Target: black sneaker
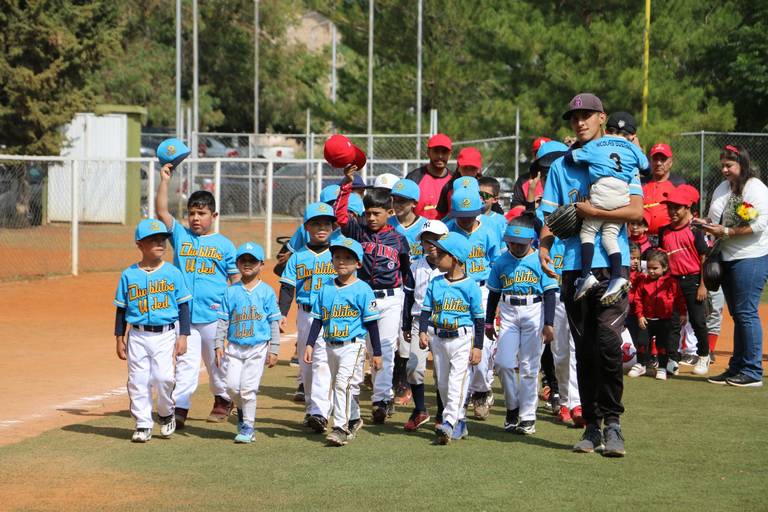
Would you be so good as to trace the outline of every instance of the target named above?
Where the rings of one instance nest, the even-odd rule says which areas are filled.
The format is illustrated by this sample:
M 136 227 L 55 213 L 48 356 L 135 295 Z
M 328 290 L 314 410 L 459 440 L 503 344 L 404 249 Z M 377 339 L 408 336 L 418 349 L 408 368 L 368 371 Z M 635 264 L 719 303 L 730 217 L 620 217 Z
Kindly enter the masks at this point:
M 612 424 L 605 427 L 603 431 L 604 442 L 604 448 L 601 454 L 605 457 L 623 457 L 625 453 L 624 439 L 619 424 Z
M 298 385 L 298 387 L 296 391 L 293 396 L 293 401 L 295 402 L 304 403 L 305 401 L 305 392 L 303 383 Z
M 694 366 L 698 360 L 698 356 L 693 354 L 686 354 L 681 357 L 681 358 L 679 362 L 680 365 L 689 366 Z
M 333 446 L 343 446 L 347 444 L 349 435 L 345 430 L 339 427 L 334 427 L 330 433 L 326 438 L 329 444 Z
M 388 404 L 384 401 L 373 402 L 372 411 L 372 419 L 374 424 L 382 424 L 385 422 L 387 415 Z
M 710 383 L 721 385 L 725 385 L 728 378 L 734 377 L 735 376 L 727 370 L 719 375 L 709 377 L 707 380 Z
M 395 412 L 395 404 L 393 400 L 391 401 L 384 402 L 386 403 L 386 415 L 388 418 L 393 416 Z
M 536 432 L 535 427 L 535 420 L 521 420 L 517 426 L 514 432 L 519 435 L 531 435 Z
M 574 452 L 583 453 L 592 453 L 601 451 L 604 449 L 603 436 L 598 426 L 592 423 L 587 425 L 580 441 L 574 445 L 573 450 Z
M 505 432 L 514 433 L 519 422 L 519 409 L 515 409 L 511 410 L 507 410 L 504 425 Z
M 325 433 L 327 426 L 327 420 L 323 416 L 315 414 L 317 415 L 312 415 L 307 419 L 307 423 L 309 427 L 317 433 Z
M 360 431 L 364 424 L 362 418 L 359 418 L 354 420 L 350 420 L 348 424 L 348 432 L 349 430 L 348 439 L 350 440 L 357 436 L 358 432 Z
M 729 385 L 739 387 L 762 387 L 763 383 L 762 379 L 757 379 L 747 376 L 742 373 L 740 373 L 734 376 L 731 376 L 726 379 L 726 383 Z

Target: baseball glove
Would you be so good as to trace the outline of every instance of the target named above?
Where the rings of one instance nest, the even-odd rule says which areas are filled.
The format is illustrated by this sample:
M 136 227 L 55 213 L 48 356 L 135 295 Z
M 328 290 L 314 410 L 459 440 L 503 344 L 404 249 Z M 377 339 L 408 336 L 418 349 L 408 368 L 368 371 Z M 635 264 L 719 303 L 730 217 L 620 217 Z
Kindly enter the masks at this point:
M 579 234 L 582 224 L 582 220 L 577 214 L 574 204 L 567 204 L 559 207 L 553 212 L 547 216 L 545 220 L 546 224 L 555 236 L 563 240 L 575 235 Z
M 708 253 L 702 268 L 702 279 L 708 291 L 716 291 L 720 288 L 722 280 L 722 269 L 720 253 L 720 240 L 718 239 Z

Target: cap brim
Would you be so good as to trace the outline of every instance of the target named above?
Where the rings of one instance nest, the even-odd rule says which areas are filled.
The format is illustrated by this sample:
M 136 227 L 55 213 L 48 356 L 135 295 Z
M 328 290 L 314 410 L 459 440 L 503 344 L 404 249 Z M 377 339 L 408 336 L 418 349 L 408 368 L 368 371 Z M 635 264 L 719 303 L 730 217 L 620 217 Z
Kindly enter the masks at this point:
M 392 192 L 391 195 L 394 197 L 396 197 L 404 199 L 411 201 L 415 201 L 418 202 L 418 199 L 401 194 L 400 194 L 396 192 Z M 385 188 L 387 187 L 382 187 Z
M 344 250 L 352 254 L 358 261 L 362 261 L 360 256 L 352 249 L 348 247 L 337 245 L 332 245 L 328 248 L 332 254 L 335 250 Z
M 546 168 L 550 167 L 553 162 L 566 154 L 566 151 L 555 151 L 545 154 L 540 158 L 536 160 L 532 163 L 532 168 L 535 164 L 539 168 Z
M 308 218 L 304 223 L 317 219 L 326 219 L 326 218 L 332 221 L 333 222 L 334 222 L 338 219 L 333 215 L 328 215 L 324 214 L 322 215 L 316 215 Z
M 236 259 L 238 259 L 242 256 L 247 254 L 252 256 L 257 260 L 263 262 L 264 258 L 262 256 L 252 253 L 254 252 L 249 251 L 246 251 L 239 253 L 236 255 Z
M 588 111 L 603 113 L 605 113 L 603 111 L 599 110 L 584 108 L 579 108 L 575 109 L 572 109 L 565 112 L 561 117 L 565 120 L 569 120 L 574 112 L 581 110 Z
M 467 211 L 452 211 L 451 216 L 455 218 L 465 218 L 476 217 L 482 213 L 482 208 L 477 210 Z
M 518 237 L 504 237 L 504 241 L 506 242 L 518 244 L 528 244 L 532 242 L 533 240 L 532 238 Z
M 166 163 L 170 163 L 173 168 L 175 168 L 179 166 L 191 153 L 192 152 L 188 151 L 178 155 L 173 159 L 169 161 L 166 161 Z
M 137 239 L 137 241 L 140 241 L 155 235 L 161 235 L 165 237 L 166 239 L 171 237 L 173 235 L 169 232 L 155 232 L 144 235 L 140 238 Z
M 422 239 L 422 235 L 425 234 L 430 233 L 428 234 L 433 234 L 439 237 L 448 234 L 448 231 L 437 232 L 426 230 L 428 231 L 423 231 L 416 235 L 417 240 L 421 241 Z
M 355 153 L 353 162 L 351 163 L 361 170 L 365 165 L 367 161 L 367 158 L 364 152 L 357 146 L 353 145 Z

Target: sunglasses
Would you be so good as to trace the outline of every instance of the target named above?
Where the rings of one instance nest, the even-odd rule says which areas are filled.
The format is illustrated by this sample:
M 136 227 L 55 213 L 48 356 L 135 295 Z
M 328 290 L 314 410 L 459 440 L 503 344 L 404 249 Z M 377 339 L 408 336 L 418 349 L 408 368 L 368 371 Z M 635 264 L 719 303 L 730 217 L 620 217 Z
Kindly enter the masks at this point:
M 479 193 L 481 198 L 484 200 L 495 198 L 496 196 L 491 193 L 480 191 Z

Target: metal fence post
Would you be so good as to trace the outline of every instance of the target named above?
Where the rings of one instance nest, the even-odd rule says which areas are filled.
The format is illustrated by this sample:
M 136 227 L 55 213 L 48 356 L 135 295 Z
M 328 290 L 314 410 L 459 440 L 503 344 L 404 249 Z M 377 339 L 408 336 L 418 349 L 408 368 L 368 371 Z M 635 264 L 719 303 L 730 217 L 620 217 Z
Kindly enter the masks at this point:
M 71 258 L 72 266 L 71 271 L 72 275 L 77 276 L 79 267 L 79 177 L 79 169 L 74 159 L 70 160 L 71 174 Z
M 516 109 L 515 140 L 515 182 L 518 178 L 519 174 L 519 153 L 520 131 L 520 110 L 518 106 Z
M 315 192 L 314 196 L 316 197 L 315 201 L 320 201 L 320 197 L 322 186 L 322 179 L 323 175 L 322 168 L 322 161 L 318 161 L 316 168 L 316 179 Z
M 703 206 L 705 202 L 705 198 L 706 192 L 704 188 L 705 154 L 705 132 L 701 130 L 700 135 L 700 178 L 699 183 L 700 199 L 699 212 L 703 217 Z
M 273 181 L 274 163 L 271 159 L 267 165 L 266 188 L 266 212 L 265 241 L 266 257 L 271 259 L 272 251 L 272 232 L 273 210 Z
M 216 205 L 218 205 L 219 211 L 221 208 L 221 159 L 215 161 L 214 176 L 214 194 Z M 215 219 L 215 232 L 219 233 L 221 215 L 217 215 Z
M 155 208 L 155 163 L 154 159 L 149 161 L 147 181 L 148 192 L 147 190 L 148 210 L 147 208 L 149 218 L 155 218 L 156 213 Z

